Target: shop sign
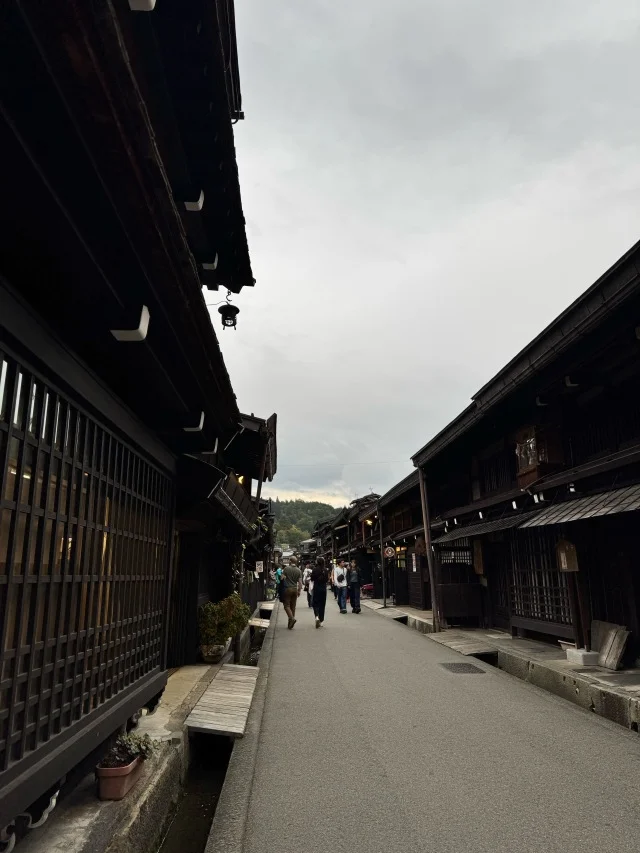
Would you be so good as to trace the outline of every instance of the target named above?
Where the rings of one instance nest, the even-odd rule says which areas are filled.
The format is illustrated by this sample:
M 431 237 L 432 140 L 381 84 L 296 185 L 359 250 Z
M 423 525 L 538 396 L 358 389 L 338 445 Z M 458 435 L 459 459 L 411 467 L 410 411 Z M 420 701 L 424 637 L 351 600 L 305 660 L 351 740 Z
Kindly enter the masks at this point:
M 559 572 L 578 572 L 579 568 L 578 563 L 576 547 L 572 542 L 563 539 L 558 542 L 556 548 Z

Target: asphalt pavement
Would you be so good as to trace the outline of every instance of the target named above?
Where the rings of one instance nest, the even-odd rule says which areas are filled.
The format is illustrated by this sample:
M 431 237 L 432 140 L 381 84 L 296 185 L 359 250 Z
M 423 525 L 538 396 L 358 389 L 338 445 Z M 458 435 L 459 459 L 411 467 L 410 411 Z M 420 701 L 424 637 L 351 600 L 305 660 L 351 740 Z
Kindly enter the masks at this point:
M 388 853 L 412 851 L 443 853 L 619 853 L 640 850 L 640 737 L 478 661 L 460 655 L 395 622 L 371 611 L 341 616 L 330 593 L 325 626 L 317 631 L 304 595 L 298 601 L 298 623 L 287 631 L 284 610 L 279 608 L 245 839 L 246 853 Z M 453 674 L 442 663 L 466 663 L 478 665 L 484 674 Z

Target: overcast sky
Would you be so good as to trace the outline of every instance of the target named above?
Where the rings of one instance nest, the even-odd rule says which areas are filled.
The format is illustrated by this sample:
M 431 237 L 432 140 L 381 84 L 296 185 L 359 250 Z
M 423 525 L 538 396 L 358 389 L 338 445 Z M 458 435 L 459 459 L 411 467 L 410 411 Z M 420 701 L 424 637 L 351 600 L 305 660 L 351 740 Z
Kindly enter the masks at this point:
M 235 0 L 245 122 L 235 126 L 238 164 L 256 287 L 233 298 L 241 309 L 237 332 L 220 330 L 221 345 L 242 410 L 262 416 L 279 413 L 279 472 L 267 495 L 325 500 L 337 506 L 371 490 L 383 493 L 411 470 L 410 456 L 467 405 L 472 394 L 640 237 L 640 3 L 636 0 L 386 0 L 275 0 Z

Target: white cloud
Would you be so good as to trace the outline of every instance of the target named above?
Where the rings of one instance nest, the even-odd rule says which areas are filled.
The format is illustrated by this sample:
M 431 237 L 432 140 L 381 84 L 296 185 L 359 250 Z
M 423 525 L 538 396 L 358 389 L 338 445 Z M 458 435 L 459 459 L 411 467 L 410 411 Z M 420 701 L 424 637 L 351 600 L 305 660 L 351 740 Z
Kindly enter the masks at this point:
M 636 46 L 640 9 L 636 2 L 531 2 L 520 0 L 412 2 L 356 4 L 282 2 L 278 14 L 255 0 L 248 0 L 236 9 L 246 122 L 236 127 L 236 144 L 256 285 L 235 299 L 241 309 L 237 333 L 225 332 L 220 338 L 241 408 L 265 415 L 278 411 L 280 472 L 270 493 L 332 496 L 338 504 L 370 489 L 383 492 L 410 471 L 409 457 L 466 405 L 470 396 L 628 248 L 640 234 L 639 55 Z

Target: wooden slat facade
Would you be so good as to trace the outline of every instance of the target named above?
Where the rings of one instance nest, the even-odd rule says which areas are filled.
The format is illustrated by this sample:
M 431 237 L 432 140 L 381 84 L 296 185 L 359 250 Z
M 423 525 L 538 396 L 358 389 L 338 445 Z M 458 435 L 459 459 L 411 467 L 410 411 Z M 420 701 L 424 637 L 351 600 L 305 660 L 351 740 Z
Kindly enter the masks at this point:
M 163 669 L 167 583 L 171 544 L 173 478 L 10 348 L 0 335 L 0 768 L 0 786 L 8 786 L 28 767 L 43 761 L 68 734 L 92 725 L 105 708 Z M 62 777 L 68 761 L 53 774 Z

